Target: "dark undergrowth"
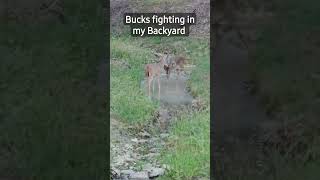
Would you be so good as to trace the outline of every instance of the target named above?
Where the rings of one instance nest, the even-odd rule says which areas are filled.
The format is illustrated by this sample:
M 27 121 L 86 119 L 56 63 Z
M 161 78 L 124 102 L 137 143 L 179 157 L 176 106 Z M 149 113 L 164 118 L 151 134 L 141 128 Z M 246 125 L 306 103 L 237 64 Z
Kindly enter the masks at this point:
M 0 77 L 0 150 L 0 178 L 11 177 L 18 179 L 69 179 L 105 179 L 106 155 L 106 135 L 107 131 L 105 127 L 105 97 L 98 88 L 96 81 L 98 75 L 97 67 L 102 58 L 105 51 L 104 28 L 104 20 L 101 1 L 94 1 L 69 1 L 64 4 L 64 9 L 66 20 L 65 24 L 55 21 L 48 23 L 36 23 L 30 22 L 26 23 L 9 21 L 6 25 L 2 24 L 0 30 L 0 52 L 1 56 Z
M 320 63 L 319 59 L 320 45 L 320 25 L 319 21 L 320 15 L 320 5 L 318 1 L 314 0 L 302 1 L 295 0 L 287 1 L 274 1 L 275 12 L 275 16 L 273 21 L 261 27 L 261 33 L 257 43 L 257 48 L 253 55 L 252 74 L 253 79 L 257 86 L 257 93 L 259 96 L 269 115 L 283 124 L 276 132 L 270 135 L 271 137 L 267 143 L 267 148 L 272 152 L 270 165 L 275 168 L 267 173 L 266 179 L 274 179 L 278 180 L 289 179 L 299 179 L 314 180 L 320 177 L 319 169 L 320 159 L 320 126 L 319 122 L 320 96 Z

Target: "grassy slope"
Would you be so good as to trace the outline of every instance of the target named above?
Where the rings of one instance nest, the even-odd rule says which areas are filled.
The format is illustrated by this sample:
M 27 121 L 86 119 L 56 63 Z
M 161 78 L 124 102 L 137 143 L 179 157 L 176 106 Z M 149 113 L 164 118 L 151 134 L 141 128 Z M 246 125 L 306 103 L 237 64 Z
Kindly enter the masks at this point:
M 150 120 L 152 114 L 158 105 L 151 101 L 143 94 L 139 88 L 143 75 L 143 68 L 145 63 L 149 62 L 153 57 L 152 52 L 156 50 L 160 52 L 165 49 L 171 49 L 173 53 L 187 55 L 196 66 L 192 74 L 189 84 L 192 94 L 202 100 L 205 104 L 206 110 L 181 117 L 172 128 L 171 133 L 170 147 L 164 151 L 163 162 L 172 167 L 172 171 L 165 178 L 173 177 L 176 179 L 189 179 L 192 177 L 209 177 L 209 131 L 209 86 L 208 79 L 210 67 L 209 64 L 209 52 L 207 40 L 192 38 L 147 38 L 113 37 L 111 41 L 111 54 L 115 61 L 125 61 L 130 65 L 131 69 L 125 69 L 115 65 L 111 65 L 111 111 L 124 121 L 132 124 L 139 123 L 137 124 L 145 123 Z
M 0 46 L 1 57 L 0 76 L 0 97 L 0 129 L 1 133 L 0 140 L 2 145 L 0 171 L 0 175 L 11 174 L 20 177 L 36 179 L 102 179 L 105 175 L 104 169 L 106 160 L 105 145 L 105 128 L 103 116 L 103 98 L 99 93 L 95 83 L 97 78 L 97 66 L 103 54 L 104 48 L 103 35 L 103 24 L 102 7 L 98 5 L 98 1 L 88 3 L 84 6 L 76 5 L 70 1 L 66 5 L 67 24 L 63 25 L 59 24 L 25 25 L 10 24 L 5 27 L 1 27 Z
M 207 40 L 190 38 L 181 40 L 179 43 L 173 45 L 178 51 L 178 53 L 186 54 L 196 66 L 193 70 L 190 79 L 188 83 L 192 94 L 197 98 L 199 98 L 204 103 L 205 109 L 199 112 L 195 112 L 177 117 L 175 123 L 170 130 L 169 146 L 163 153 L 163 162 L 169 165 L 172 169 L 167 176 L 167 178 L 180 179 L 191 179 L 195 177 L 209 177 L 210 157 L 210 116 L 209 97 L 210 83 L 208 78 L 210 74 L 209 53 L 209 46 Z M 166 46 L 169 46 L 170 41 Z
M 314 170 L 319 168 L 319 150 L 320 146 L 319 133 L 319 104 L 317 101 L 320 97 L 319 69 L 320 63 L 319 58 L 319 33 L 320 29 L 319 18 L 319 10 L 320 5 L 318 1 L 312 0 L 304 2 L 295 0 L 293 1 L 280 1 L 276 3 L 276 19 L 270 24 L 266 25 L 261 33 L 261 37 L 258 43 L 257 51 L 255 52 L 253 68 L 254 70 L 254 78 L 258 85 L 258 92 L 268 111 L 273 112 L 283 112 L 281 117 L 292 131 L 291 135 L 294 141 L 290 141 L 291 146 L 285 150 L 297 149 L 301 145 L 305 145 L 306 151 L 299 156 L 297 160 L 289 159 L 291 163 L 285 166 L 281 166 L 283 160 L 275 160 L 273 164 L 277 166 L 276 173 L 276 179 L 316 179 L 319 175 L 319 171 Z M 311 157 L 312 161 L 305 161 Z M 296 126 L 297 123 L 301 123 L 301 126 Z
M 152 56 L 152 50 L 150 49 L 139 47 L 138 43 L 133 41 L 129 38 L 111 38 L 111 57 L 113 61 L 124 62 L 130 66 L 130 70 L 120 66 L 111 65 L 111 113 L 117 116 L 121 119 L 129 123 L 134 124 L 141 124 L 151 119 L 152 114 L 155 110 L 156 105 L 145 96 L 140 88 L 140 83 L 144 75 L 144 65 Z

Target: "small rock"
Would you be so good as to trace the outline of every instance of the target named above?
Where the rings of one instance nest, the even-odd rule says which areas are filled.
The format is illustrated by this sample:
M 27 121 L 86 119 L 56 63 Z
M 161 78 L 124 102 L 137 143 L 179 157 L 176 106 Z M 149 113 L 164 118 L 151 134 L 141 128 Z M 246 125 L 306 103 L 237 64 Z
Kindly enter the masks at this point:
M 141 143 L 145 143 L 149 141 L 147 140 L 142 139 L 137 142 Z
M 168 111 L 168 110 L 163 109 L 158 112 L 159 113 L 159 117 L 163 119 L 167 119 L 165 120 L 170 119 L 170 115 Z
M 161 168 L 152 168 L 149 175 L 151 177 L 155 177 L 162 176 L 164 174 L 165 170 Z
M 132 142 L 139 143 L 144 143 L 148 141 L 143 139 L 140 140 L 136 138 L 131 139 Z
M 136 138 L 131 139 L 132 142 L 138 143 L 138 139 Z
M 149 151 L 149 152 L 154 153 L 159 152 L 159 149 L 157 148 L 151 148 Z
M 164 133 L 160 134 L 161 139 L 162 138 L 166 138 L 169 137 L 169 134 L 167 133 Z
M 152 168 L 152 164 L 148 163 L 143 166 L 143 170 L 150 172 Z
M 134 159 L 129 157 L 128 156 L 125 160 L 126 162 L 130 162 L 134 161 Z
M 140 155 L 135 153 L 134 154 L 133 153 L 131 157 L 134 159 L 140 159 Z
M 140 131 L 139 136 L 146 138 L 150 138 L 151 136 L 149 133 L 144 131 L 145 132 L 141 132 Z
M 170 166 L 166 164 L 164 164 L 161 166 L 165 169 L 170 170 Z
M 126 175 L 125 177 L 120 177 L 122 178 L 117 180 L 129 180 L 129 179 Z
M 126 175 L 130 175 L 135 173 L 135 171 L 131 170 L 123 170 L 122 169 L 121 174 Z
M 159 145 L 164 146 L 165 146 L 166 143 L 162 141 L 159 143 Z
M 127 149 L 132 149 L 132 145 L 128 144 L 126 144 L 125 147 Z
M 150 153 L 144 156 L 147 156 L 145 157 L 151 158 L 161 155 L 158 153 Z
M 150 139 L 152 140 L 150 141 L 154 142 L 159 140 L 159 138 L 154 138 L 156 137 Z
M 144 171 L 140 172 L 137 172 L 130 174 L 129 179 L 140 180 L 149 180 L 149 176 L 148 172 Z

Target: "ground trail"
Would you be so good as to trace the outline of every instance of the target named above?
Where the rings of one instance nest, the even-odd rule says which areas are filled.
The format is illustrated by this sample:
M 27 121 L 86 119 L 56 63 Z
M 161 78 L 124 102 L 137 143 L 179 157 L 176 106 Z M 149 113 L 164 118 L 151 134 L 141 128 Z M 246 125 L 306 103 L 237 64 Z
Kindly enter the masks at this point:
M 111 174 L 112 179 L 120 180 L 129 179 L 139 179 L 143 180 L 163 175 L 166 167 L 162 165 L 157 161 L 157 157 L 160 155 L 160 151 L 164 144 L 165 138 L 167 138 L 167 134 L 162 134 L 159 136 L 153 136 L 146 131 L 142 130 L 138 133 L 129 132 L 131 127 L 127 125 L 116 119 L 112 118 L 110 123 L 111 131 Z
M 141 179 L 141 180 L 159 177 L 164 174 L 168 167 L 167 165 L 159 163 L 157 159 L 160 155 L 161 150 L 163 149 L 169 136 L 168 131 L 172 120 L 178 112 L 185 107 L 192 104 L 194 98 L 188 93 L 187 86 L 188 75 L 185 74 L 178 76 L 173 72 L 168 80 L 165 75 L 160 77 L 161 88 L 160 95 L 160 106 L 157 112 L 156 120 L 148 127 L 143 128 L 137 133 L 130 132 L 130 126 L 123 123 L 119 120 L 112 118 L 110 123 L 111 131 L 111 163 L 112 179 L 122 180 L 127 179 Z M 152 100 L 157 100 L 158 92 L 157 80 L 155 78 L 155 86 L 152 95 Z M 141 87 L 146 94 L 148 88 L 143 80 L 141 83 Z M 160 132 L 152 134 L 151 129 L 158 129 Z

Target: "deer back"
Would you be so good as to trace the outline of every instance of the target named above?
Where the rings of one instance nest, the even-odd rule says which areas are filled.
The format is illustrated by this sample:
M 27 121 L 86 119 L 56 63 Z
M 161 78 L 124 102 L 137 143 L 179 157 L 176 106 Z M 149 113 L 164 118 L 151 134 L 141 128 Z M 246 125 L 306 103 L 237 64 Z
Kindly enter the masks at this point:
M 182 67 L 186 64 L 186 58 L 182 56 L 178 56 L 175 61 L 176 65 Z

